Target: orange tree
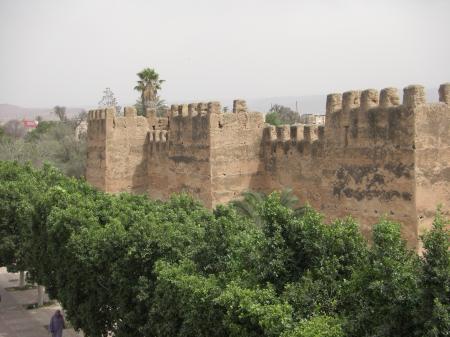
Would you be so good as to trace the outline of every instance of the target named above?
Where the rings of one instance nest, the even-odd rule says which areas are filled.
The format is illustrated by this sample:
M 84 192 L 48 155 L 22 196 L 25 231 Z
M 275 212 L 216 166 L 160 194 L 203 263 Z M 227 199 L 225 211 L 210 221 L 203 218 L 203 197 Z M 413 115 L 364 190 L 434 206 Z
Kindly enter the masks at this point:
M 75 328 L 83 330 L 86 336 L 102 337 L 111 332 L 117 337 L 160 336 L 246 336 L 321 337 L 366 336 L 449 336 L 449 234 L 443 218 L 438 215 L 432 229 L 423 239 L 425 249 L 423 257 L 408 249 L 400 234 L 400 226 L 385 220 L 374 226 L 373 245 L 368 245 L 361 235 L 355 222 L 350 217 L 327 225 L 320 214 L 307 206 L 299 213 L 285 206 L 279 193 L 273 193 L 255 202 L 251 215 L 246 215 L 233 205 L 218 206 L 213 212 L 186 195 L 178 195 L 165 202 L 151 200 L 146 197 L 126 194 L 110 195 L 95 190 L 84 181 L 68 178 L 55 169 L 48 167 L 38 170 L 12 163 L 0 163 L 0 221 L 2 263 L 20 265 L 30 271 L 32 279 L 46 286 L 50 295 L 61 302 Z

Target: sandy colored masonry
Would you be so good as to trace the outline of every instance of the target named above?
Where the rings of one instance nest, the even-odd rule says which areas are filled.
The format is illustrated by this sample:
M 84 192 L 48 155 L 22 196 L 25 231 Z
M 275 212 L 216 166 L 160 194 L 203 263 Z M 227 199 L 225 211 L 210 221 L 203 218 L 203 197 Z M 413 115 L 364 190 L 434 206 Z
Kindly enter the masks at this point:
M 325 126 L 287 125 L 276 127 L 265 124 L 263 115 L 256 112 L 249 112 L 243 99 L 234 101 L 232 112 L 224 113 L 217 102 L 172 106 L 166 117 L 156 117 L 155 111 L 147 110 L 147 117 L 136 116 L 135 108 L 126 108 L 123 117 L 116 116 L 114 108 L 90 111 L 88 123 L 88 153 L 87 180 L 102 190 L 114 193 L 118 192 L 147 193 L 150 197 L 164 199 L 174 192 L 187 191 L 204 202 L 208 208 L 238 198 L 243 191 L 252 190 L 268 192 L 290 187 L 302 202 L 307 202 L 324 214 L 328 220 L 351 215 L 359 221 L 365 234 L 369 234 L 371 225 L 384 216 L 402 223 L 404 236 L 412 246 L 416 245 L 418 236 L 431 225 L 437 205 L 441 204 L 445 214 L 450 216 L 450 82 L 439 87 L 439 102 L 427 104 L 423 86 L 415 85 L 404 88 L 402 104 L 397 89 L 351 91 L 340 94 L 331 94 L 327 96 Z

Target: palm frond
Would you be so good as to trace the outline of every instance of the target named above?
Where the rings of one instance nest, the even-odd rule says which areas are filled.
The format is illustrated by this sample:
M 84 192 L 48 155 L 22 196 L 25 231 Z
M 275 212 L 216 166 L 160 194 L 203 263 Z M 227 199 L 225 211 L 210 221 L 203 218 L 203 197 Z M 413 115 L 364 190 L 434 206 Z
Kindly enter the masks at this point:
M 293 193 L 293 192 L 291 188 L 285 188 L 287 189 L 283 189 L 280 196 L 280 201 L 283 206 L 294 209 L 296 205 L 297 205 L 299 200 L 298 199 Z

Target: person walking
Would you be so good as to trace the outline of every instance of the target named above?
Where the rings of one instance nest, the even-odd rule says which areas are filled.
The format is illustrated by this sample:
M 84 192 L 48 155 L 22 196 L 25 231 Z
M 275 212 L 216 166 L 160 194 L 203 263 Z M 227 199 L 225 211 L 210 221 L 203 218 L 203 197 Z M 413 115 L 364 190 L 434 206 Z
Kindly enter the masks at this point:
M 65 327 L 65 323 L 63 315 L 62 315 L 60 310 L 56 310 L 55 314 L 51 318 L 49 326 L 49 330 L 52 335 L 52 337 L 62 337 L 63 330 Z

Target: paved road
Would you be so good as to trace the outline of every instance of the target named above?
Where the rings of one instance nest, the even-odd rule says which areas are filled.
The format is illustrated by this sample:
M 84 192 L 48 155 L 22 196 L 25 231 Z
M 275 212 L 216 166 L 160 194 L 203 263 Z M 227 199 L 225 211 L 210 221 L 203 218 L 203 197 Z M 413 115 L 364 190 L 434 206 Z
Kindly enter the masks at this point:
M 37 290 L 35 289 L 20 291 L 6 291 L 4 288 L 18 286 L 18 274 L 7 273 L 5 268 L 0 268 L 0 295 L 2 299 L 0 303 L 0 337 L 49 337 L 50 335 L 44 326 L 48 324 L 52 315 L 56 309 L 60 309 L 59 305 L 54 305 L 37 309 L 27 310 L 22 305 L 36 302 L 37 298 Z M 83 334 L 78 334 L 72 329 L 65 329 L 63 335 L 65 337 L 79 337 Z

